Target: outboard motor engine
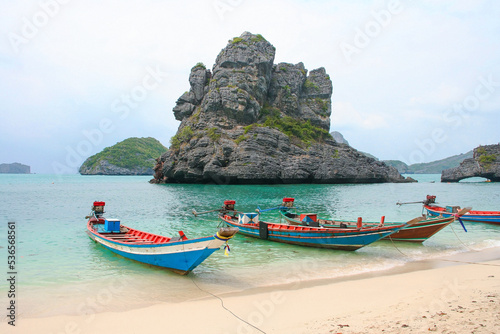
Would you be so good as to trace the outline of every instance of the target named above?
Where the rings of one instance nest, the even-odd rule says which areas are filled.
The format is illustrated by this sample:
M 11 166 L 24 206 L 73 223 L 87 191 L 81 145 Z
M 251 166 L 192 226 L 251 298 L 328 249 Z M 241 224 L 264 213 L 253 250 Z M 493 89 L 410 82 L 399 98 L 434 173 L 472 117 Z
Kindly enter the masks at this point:
M 424 202 L 425 205 L 434 204 L 436 200 L 436 196 L 434 195 L 428 195 L 427 194 L 426 199 Z
M 224 210 L 229 211 L 234 211 L 235 203 L 235 201 L 233 200 L 225 200 L 224 203 Z
M 287 197 L 283 198 L 282 208 L 283 207 L 288 208 L 292 208 L 294 204 L 294 198 L 288 198 Z
M 104 213 L 104 210 L 105 202 L 100 201 L 96 201 L 93 203 L 92 210 L 94 213 L 96 218 L 100 218 Z

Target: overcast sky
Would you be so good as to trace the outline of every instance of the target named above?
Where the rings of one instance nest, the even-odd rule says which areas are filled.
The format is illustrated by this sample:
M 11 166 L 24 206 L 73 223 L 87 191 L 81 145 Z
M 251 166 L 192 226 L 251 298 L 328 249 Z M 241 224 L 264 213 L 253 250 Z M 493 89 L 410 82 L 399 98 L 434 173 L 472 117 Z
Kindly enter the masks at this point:
M 308 70 L 324 66 L 333 81 L 331 131 L 340 131 L 353 147 L 382 159 L 396 159 L 409 163 L 427 162 L 466 152 L 479 145 L 499 143 L 500 138 L 500 1 L 316 1 L 212 0 L 194 1 L 126 0 L 106 1 L 46 0 L 26 1 L 0 0 L 2 10 L 0 16 L 0 136 L 0 163 L 20 162 L 31 166 L 35 173 L 74 173 L 87 157 L 129 137 L 155 137 L 167 147 L 179 124 L 174 118 L 172 110 L 178 97 L 189 88 L 188 77 L 191 68 L 199 61 L 212 68 L 217 55 L 230 39 L 247 31 L 262 35 L 277 48 L 275 62 L 303 63 Z

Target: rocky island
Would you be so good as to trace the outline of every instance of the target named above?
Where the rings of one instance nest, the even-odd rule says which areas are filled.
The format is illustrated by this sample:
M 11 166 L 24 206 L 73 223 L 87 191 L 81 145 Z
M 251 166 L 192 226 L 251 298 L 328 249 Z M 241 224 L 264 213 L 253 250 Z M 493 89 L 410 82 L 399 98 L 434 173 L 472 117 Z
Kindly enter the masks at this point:
M 191 69 L 189 79 L 190 89 L 179 98 L 173 110 L 176 119 L 181 122 L 176 135 L 172 137 L 170 149 L 157 159 L 153 183 L 208 183 L 231 184 L 318 183 L 356 183 L 411 182 L 398 173 L 396 169 L 366 156 L 346 144 L 336 142 L 329 133 L 331 109 L 332 80 L 323 67 L 309 71 L 302 64 L 274 63 L 276 48 L 262 36 L 245 32 L 239 37 L 233 38 L 219 54 L 211 71 L 200 62 Z
M 443 170 L 441 177 L 441 182 L 458 182 L 463 179 L 471 177 L 483 177 L 495 182 L 500 182 L 500 144 L 491 145 L 479 146 L 473 150 L 473 157 L 463 160 L 458 167 Z
M 19 163 L 3 163 L 1 164 L 0 165 L 0 173 L 13 174 L 30 174 L 30 166 Z
M 137 138 L 133 137 L 106 148 L 101 152 L 90 157 L 83 163 L 79 170 L 80 174 L 85 175 L 151 175 L 154 173 L 153 168 L 155 165 L 155 160 L 158 155 L 163 153 L 166 149 L 159 141 L 151 137 L 145 138 Z

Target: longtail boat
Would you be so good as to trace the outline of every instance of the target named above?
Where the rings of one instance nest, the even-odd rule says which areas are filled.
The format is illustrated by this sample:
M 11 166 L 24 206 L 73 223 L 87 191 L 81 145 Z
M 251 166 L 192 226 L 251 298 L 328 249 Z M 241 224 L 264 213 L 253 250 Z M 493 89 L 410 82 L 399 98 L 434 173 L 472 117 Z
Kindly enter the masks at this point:
M 438 217 L 448 217 L 455 216 L 459 215 L 462 221 L 477 222 L 487 223 L 492 224 L 500 224 L 500 211 L 487 211 L 471 210 L 470 207 L 462 209 L 460 206 L 445 206 L 445 207 L 436 205 L 436 195 L 427 195 L 425 200 L 423 201 L 401 203 L 397 202 L 398 205 L 419 203 L 423 203 L 423 208 L 429 216 Z M 467 212 L 461 215 L 459 213 L 463 212 L 465 210 Z
M 292 223 L 284 222 L 277 223 L 262 221 L 258 212 L 248 213 L 242 213 L 234 210 L 235 200 L 224 201 L 224 205 L 219 214 L 220 219 L 230 226 L 239 228 L 239 233 L 252 237 L 283 243 L 313 247 L 353 251 L 368 245 L 392 234 L 398 231 L 406 225 L 402 224 L 395 226 L 366 226 L 361 224 L 353 227 L 345 226 L 336 228 L 319 226 L 314 222 L 298 225 Z
M 318 218 L 316 214 L 291 212 L 294 200 L 293 198 L 284 198 L 283 203 L 279 210 L 281 215 L 288 223 L 296 225 L 302 225 L 310 221 L 314 221 L 320 226 L 328 228 L 337 228 L 346 226 L 353 227 L 362 224 L 365 226 L 397 226 L 406 225 L 398 231 L 383 238 L 395 241 L 404 241 L 417 243 L 421 243 L 429 238 L 450 224 L 455 220 L 455 216 L 444 218 L 436 218 L 418 217 L 411 220 L 406 223 L 392 222 L 385 222 L 385 216 L 382 216 L 380 222 L 363 222 L 360 217 L 356 222 L 352 221 L 327 219 Z
M 167 237 L 133 229 L 123 225 L 116 219 L 107 219 L 103 217 L 105 202 L 97 201 L 93 203 L 91 214 L 88 216 L 87 233 L 91 239 L 113 252 L 126 258 L 153 265 L 167 268 L 181 275 L 186 275 L 222 246 L 238 232 L 237 228 L 220 228 L 216 234 L 209 236 L 193 239 L 188 239 L 183 232 L 179 230 L 179 237 Z
M 500 224 L 500 211 L 487 211 L 471 210 L 467 213 L 460 217 L 463 221 L 476 222 L 486 223 L 493 224 Z M 460 206 L 448 206 L 444 207 L 435 205 L 428 205 L 424 204 L 424 208 L 427 212 L 429 216 L 451 217 L 461 210 Z

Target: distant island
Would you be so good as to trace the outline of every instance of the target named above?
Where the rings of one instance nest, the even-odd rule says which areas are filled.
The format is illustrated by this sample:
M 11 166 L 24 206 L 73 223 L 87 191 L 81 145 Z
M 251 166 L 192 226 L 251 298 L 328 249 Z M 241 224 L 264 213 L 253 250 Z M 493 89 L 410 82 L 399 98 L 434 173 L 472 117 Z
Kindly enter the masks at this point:
M 458 167 L 463 160 L 468 159 L 473 157 L 473 150 L 463 154 L 456 155 L 443 159 L 427 163 L 420 163 L 408 165 L 401 161 L 397 160 L 384 160 L 385 164 L 392 166 L 398 169 L 399 172 L 403 174 L 441 174 L 443 170 Z
M 133 137 L 124 140 L 110 147 L 105 148 L 103 151 L 88 158 L 82 165 L 79 170 L 80 174 L 85 175 L 153 175 L 153 168 L 155 165 L 155 159 L 167 150 L 159 141 L 151 137 L 145 138 L 140 138 Z
M 6 163 L 0 164 L 0 173 L 11 174 L 29 174 L 31 173 L 30 168 L 30 166 L 19 163 L 15 162 L 17 163 L 12 163 L 8 164 Z
M 404 174 L 441 174 L 443 170 L 458 167 L 463 160 L 473 158 L 473 150 L 469 151 L 469 152 L 426 163 L 418 163 L 409 165 L 399 160 L 382 160 L 386 165 L 391 166 L 397 169 L 399 173 Z M 343 144 L 349 145 L 349 143 L 339 131 L 332 131 L 330 134 L 336 142 Z M 378 161 L 379 159 L 369 153 L 359 151 L 363 154 Z

